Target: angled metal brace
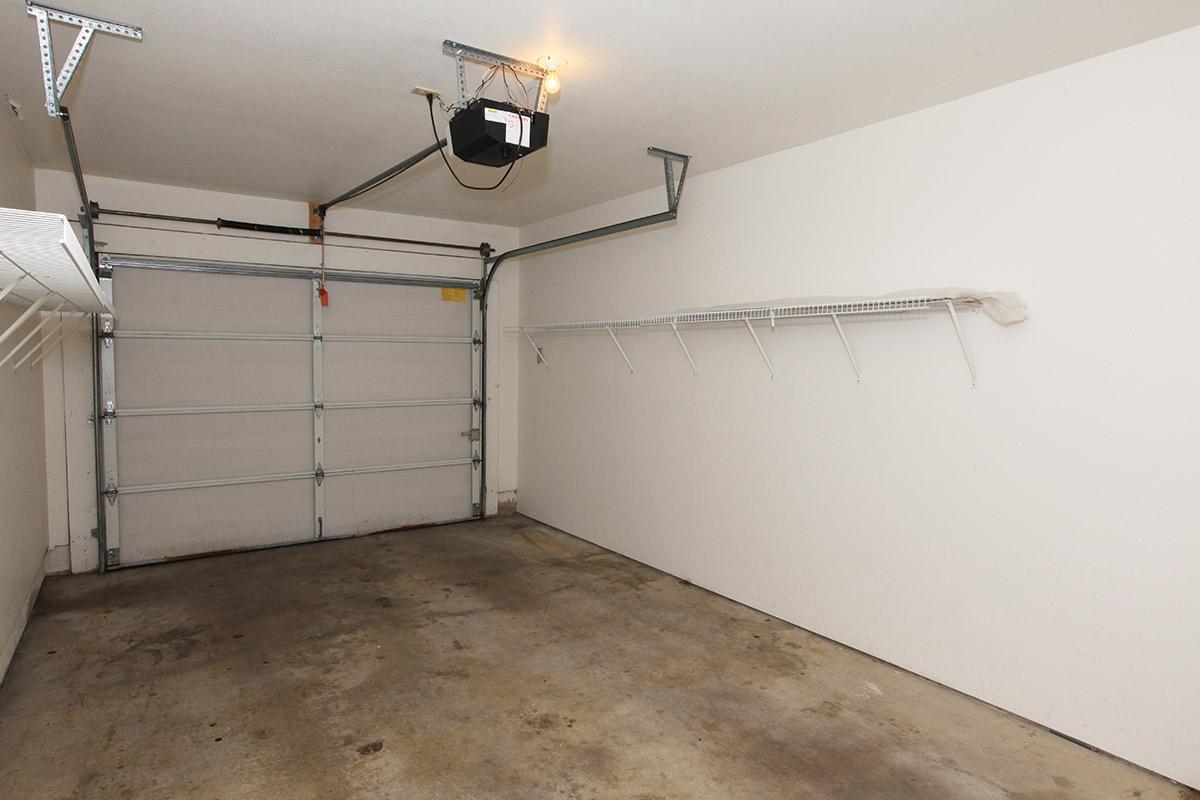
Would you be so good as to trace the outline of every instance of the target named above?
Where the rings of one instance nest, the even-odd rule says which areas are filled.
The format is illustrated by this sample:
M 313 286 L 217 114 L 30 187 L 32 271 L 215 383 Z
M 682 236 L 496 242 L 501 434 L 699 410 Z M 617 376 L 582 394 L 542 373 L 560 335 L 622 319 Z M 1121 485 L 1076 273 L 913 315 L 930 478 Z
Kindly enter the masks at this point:
M 608 325 L 605 328 L 627 365 L 632 375 L 634 373 L 634 369 L 627 355 L 612 329 Z
M 69 335 L 79 328 L 82 322 L 89 318 L 89 314 L 77 317 L 68 317 L 55 329 L 59 333 L 55 336 L 53 330 L 42 343 L 41 352 L 30 363 L 31 368 L 42 360 Z M 28 353 L 13 367 L 17 369 L 35 353 L 36 348 Z
M 550 72 L 535 64 L 448 40 L 443 41 L 443 53 L 454 56 L 456 62 L 458 97 L 458 102 L 461 106 L 466 103 L 465 61 L 468 60 L 490 66 L 506 66 L 517 72 L 538 79 L 536 110 L 540 112 L 545 110 L 548 95 L 544 87 L 544 79 Z
M 680 346 L 691 367 L 693 375 L 698 375 L 698 371 L 694 361 L 690 354 L 690 353 L 679 332 L 677 324 L 675 322 L 671 322 L 671 327 L 676 339 Z
M 19 273 L 16 279 L 0 290 L 0 301 L 2 301 L 13 291 L 18 287 L 27 276 L 25 273 Z M 4 256 L 3 251 L 0 251 L 0 257 Z
M 542 351 L 528 334 L 523 332 L 524 336 L 534 350 L 536 357 L 536 363 L 540 364 L 547 363 Z
M 0 368 L 10 360 L 41 330 L 53 319 L 52 315 L 60 311 L 66 303 L 64 299 L 54 308 L 24 337 L 0 360 Z M 33 349 L 38 347 L 36 342 Z
M 835 326 L 851 364 L 856 374 L 858 383 L 862 384 L 862 374 L 852 349 L 845 334 L 839 318 L 837 314 L 830 314 L 831 318 Z
M 663 158 L 664 164 L 664 171 L 669 211 L 673 213 L 677 212 L 684 186 L 687 170 L 690 160 L 690 156 L 669 151 L 654 147 L 647 148 L 648 154 Z M 677 184 L 674 173 L 674 165 L 677 161 L 682 164 Z
M 137 40 L 142 40 L 142 31 L 140 27 L 59 9 L 30 0 L 26 0 L 28 14 L 36 18 L 37 30 L 47 111 L 50 117 L 59 116 L 61 100 L 90 42 L 92 35 L 97 31 Z M 50 25 L 51 20 L 80 27 L 78 35 L 61 69 L 56 76 Z
M 771 380 L 775 380 L 775 372 L 772 363 L 764 349 L 758 336 L 749 319 L 743 319 L 746 327 L 753 339 L 769 371 Z
M 949 313 L 956 335 L 970 374 L 972 387 L 977 386 L 977 375 L 973 360 L 962 332 L 953 300 L 946 300 L 945 303 Z
M 23 324 L 39 310 L 51 296 L 50 294 L 43 294 L 37 299 L 2 333 L 0 333 L 0 344 L 17 331 Z

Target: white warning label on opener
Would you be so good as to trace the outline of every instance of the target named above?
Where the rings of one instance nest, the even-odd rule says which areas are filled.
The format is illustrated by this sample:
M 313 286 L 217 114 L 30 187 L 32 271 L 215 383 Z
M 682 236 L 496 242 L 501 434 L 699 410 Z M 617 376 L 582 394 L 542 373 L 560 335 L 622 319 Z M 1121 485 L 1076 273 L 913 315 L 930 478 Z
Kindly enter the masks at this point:
M 500 122 L 506 124 L 505 142 L 509 144 L 515 144 L 519 141 L 521 147 L 530 147 L 530 134 L 532 123 L 532 117 L 494 108 L 485 108 L 485 121 Z

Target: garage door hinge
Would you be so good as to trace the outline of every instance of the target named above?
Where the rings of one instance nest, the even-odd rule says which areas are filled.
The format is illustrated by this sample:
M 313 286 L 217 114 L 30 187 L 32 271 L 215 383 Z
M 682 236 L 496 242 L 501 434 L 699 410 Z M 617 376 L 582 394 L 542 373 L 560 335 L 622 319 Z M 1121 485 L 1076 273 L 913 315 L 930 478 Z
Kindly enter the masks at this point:
M 477 470 L 482 463 L 482 460 L 477 451 L 474 455 L 472 460 L 473 468 Z
M 318 487 L 322 484 L 325 474 L 322 464 L 318 463 L 315 469 L 314 474 Z
M 479 394 L 475 394 L 472 399 L 472 403 L 473 407 L 477 410 L 483 407 L 482 401 Z
M 107 498 L 111 506 L 114 505 L 117 499 L 118 493 L 118 488 L 114 482 L 110 480 L 107 485 L 104 494 Z
M 323 402 L 315 402 L 314 405 L 314 412 L 317 417 L 321 417 L 324 407 Z
M 472 341 L 474 350 L 478 351 L 482 343 L 482 339 L 478 331 L 474 331 Z
M 102 414 L 101 415 L 105 424 L 110 426 L 114 423 L 116 416 L 114 402 L 110 400 L 105 402 Z
M 119 548 L 111 548 L 106 551 L 106 566 L 111 567 L 120 566 L 120 561 Z

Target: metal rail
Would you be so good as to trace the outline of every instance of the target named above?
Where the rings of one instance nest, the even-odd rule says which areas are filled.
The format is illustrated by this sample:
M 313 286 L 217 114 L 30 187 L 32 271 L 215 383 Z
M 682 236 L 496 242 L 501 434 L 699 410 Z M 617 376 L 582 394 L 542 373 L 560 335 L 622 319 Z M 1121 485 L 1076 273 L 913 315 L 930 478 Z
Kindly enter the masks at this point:
M 203 406 L 125 408 L 119 408 L 104 416 L 123 417 L 143 417 L 220 414 L 281 412 L 296 411 L 334 410 L 469 405 L 474 403 L 473 398 L 441 398 L 425 400 L 392 400 L 325 402 L 319 405 L 312 402 L 245 405 L 225 405 Z
M 474 344 L 474 339 L 469 336 L 431 336 L 409 335 L 369 335 L 347 334 L 327 334 L 322 337 L 327 342 L 355 342 L 378 343 L 437 343 Z
M 482 431 L 480 477 L 482 498 L 485 503 L 487 494 L 486 469 L 487 357 L 488 336 L 487 307 L 488 297 L 493 281 L 501 266 L 509 260 L 570 245 L 593 240 L 670 221 L 676 219 L 691 156 L 649 146 L 647 154 L 663 159 L 668 206 L 667 211 L 649 215 L 513 249 L 491 258 L 491 247 L 481 248 L 486 264 L 491 263 L 491 269 L 486 272 L 478 295 L 481 315 L 481 383 L 484 388 L 480 413 L 480 423 Z M 674 163 L 682 164 L 676 185 Z
M 98 217 L 104 215 L 212 226 L 222 229 L 226 228 L 315 238 L 322 235 L 321 228 L 284 226 L 262 223 L 237 221 L 220 218 L 210 218 L 131 211 L 97 207 L 96 212 Z M 325 229 L 323 235 L 327 238 L 341 238 L 367 241 L 479 252 L 479 245 L 458 244 L 445 242 L 353 233 Z
M 315 212 L 323 221 L 329 209 L 336 205 L 358 196 L 377 187 L 408 170 L 428 157 L 439 151 L 447 145 L 447 140 L 443 138 L 386 170 L 349 190 L 321 204 L 315 208 Z
M 262 277 L 301 279 L 311 281 L 320 277 L 320 269 L 269 264 L 190 259 L 162 258 L 117 254 L 102 254 L 99 259 L 102 270 L 117 268 L 130 268 Z M 378 272 L 365 270 L 327 269 L 324 274 L 327 281 L 412 286 L 434 288 L 465 288 L 475 290 L 480 285 L 477 278 Z
M 131 485 L 110 488 L 106 493 L 111 498 L 126 495 L 193 489 L 301 480 L 323 480 L 330 477 L 438 468 L 456 466 L 467 466 L 474 463 L 472 458 L 442 460 L 397 464 L 351 467 L 320 471 L 316 470 L 262 474 L 210 479 Z
M 117 330 L 112 333 L 113 338 L 136 339 L 184 340 L 266 341 L 308 341 L 315 338 L 330 342 L 399 343 L 473 344 L 474 340 L 468 336 L 377 335 L 339 334 L 332 335 L 328 334 L 316 335 L 309 333 L 237 332 L 207 331 L 131 330 Z

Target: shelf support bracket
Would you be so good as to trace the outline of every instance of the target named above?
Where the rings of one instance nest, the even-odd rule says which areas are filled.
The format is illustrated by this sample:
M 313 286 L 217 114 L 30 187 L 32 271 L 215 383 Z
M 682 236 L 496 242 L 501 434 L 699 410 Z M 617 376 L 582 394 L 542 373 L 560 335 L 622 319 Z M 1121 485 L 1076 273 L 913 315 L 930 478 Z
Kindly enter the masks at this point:
M 34 301 L 0 336 L 0 344 L 17 331 L 21 326 L 41 308 L 50 297 L 50 294 L 44 294 Z
M 698 371 L 694 361 L 690 354 L 690 353 L 679 332 L 677 324 L 675 322 L 671 322 L 671 327 L 675 337 L 689 363 L 694 376 L 698 375 Z
M 16 279 L 2 289 L 0 289 L 0 303 L 13 291 L 18 287 L 27 276 L 27 275 L 23 273 L 18 275 Z M 4 255 L 2 251 L 0 251 L 0 256 Z
M 537 364 L 544 364 L 548 363 L 544 357 L 541 348 L 537 346 L 533 339 L 532 339 L 528 333 L 523 332 L 523 335 L 535 352 Z
M 844 332 L 843 327 L 837 314 L 830 314 L 831 318 L 835 326 L 850 362 L 856 374 L 858 383 L 862 384 L 862 374 L 852 349 Z
M 95 32 L 100 32 L 137 40 L 142 40 L 142 31 L 140 27 L 64 10 L 26 0 L 28 15 L 35 16 L 47 110 L 50 117 L 59 116 L 61 100 Z M 51 21 L 77 26 L 80 30 L 70 51 L 61 69 L 56 76 L 50 25 Z
M 54 318 L 51 315 L 60 311 L 66 303 L 64 299 L 54 308 L 24 337 L 0 360 L 0 368 L 10 360 L 41 330 Z M 38 344 L 36 342 L 33 349 L 37 348 Z
M 614 344 L 627 365 L 632 375 L 634 373 L 634 369 L 625 351 L 610 326 L 604 326 L 610 336 Z
M 973 387 L 977 386 L 977 374 L 972 357 L 962 332 L 953 300 L 946 300 L 945 303 L 971 377 L 971 383 Z
M 775 371 L 771 362 L 758 336 L 751 323 L 748 319 L 743 319 L 747 329 L 752 337 L 760 354 L 762 357 L 769 371 L 771 380 L 775 380 Z
M 31 368 L 43 359 L 57 346 L 79 327 L 82 322 L 87 319 L 89 315 L 84 315 L 79 317 L 67 318 L 49 334 L 41 343 L 41 351 L 30 363 Z M 28 353 L 13 367 L 15 371 L 26 361 L 38 351 L 36 347 Z

